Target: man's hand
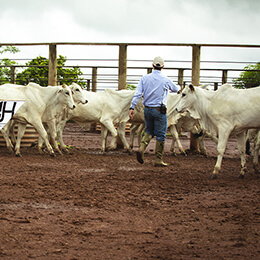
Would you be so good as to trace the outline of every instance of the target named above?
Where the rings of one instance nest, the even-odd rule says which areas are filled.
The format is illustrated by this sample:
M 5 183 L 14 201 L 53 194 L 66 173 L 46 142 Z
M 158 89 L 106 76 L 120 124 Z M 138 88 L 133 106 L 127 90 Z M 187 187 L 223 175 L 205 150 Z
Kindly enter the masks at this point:
M 131 109 L 130 108 L 129 113 L 130 120 L 132 120 L 134 116 L 134 111 L 135 110 Z

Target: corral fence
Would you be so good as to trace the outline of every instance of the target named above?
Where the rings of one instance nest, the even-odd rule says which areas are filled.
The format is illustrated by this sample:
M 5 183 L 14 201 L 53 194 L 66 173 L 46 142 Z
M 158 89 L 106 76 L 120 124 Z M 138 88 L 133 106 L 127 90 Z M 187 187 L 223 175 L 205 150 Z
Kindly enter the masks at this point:
M 76 62 L 84 65 L 76 65 L 62 66 L 65 68 L 77 67 L 89 71 L 82 75 L 88 89 L 93 91 L 102 90 L 106 88 L 115 87 L 119 90 L 126 88 L 127 84 L 136 85 L 144 73 L 150 73 L 152 69 L 151 65 L 151 61 L 139 59 L 139 60 L 128 59 L 127 56 L 128 47 L 135 47 L 139 46 L 146 47 L 184 47 L 191 48 L 191 56 L 189 60 L 165 60 L 168 64 L 164 70 L 166 71 L 177 72 L 169 77 L 182 86 L 189 82 L 195 85 L 206 84 L 212 84 L 216 90 L 220 84 L 231 83 L 234 77 L 228 75 L 233 72 L 242 72 L 245 65 L 254 64 L 260 60 L 252 61 L 201 61 L 201 54 L 204 48 L 232 48 L 255 49 L 259 50 L 260 45 L 238 44 L 188 44 L 166 43 L 0 43 L 1 46 L 49 46 L 48 85 L 57 85 L 63 82 L 58 82 L 57 75 L 57 48 L 63 46 L 71 46 L 74 48 L 81 46 L 118 46 L 118 59 L 76 59 L 70 58 L 66 60 L 71 63 Z M 16 68 L 21 68 L 30 67 L 27 65 L 10 65 L 11 69 L 11 74 L 10 78 L 11 83 L 15 83 Z M 240 64 L 239 68 L 230 67 L 236 64 Z M 146 72 L 137 74 L 138 69 Z M 217 72 L 218 76 L 210 75 Z M 92 61 L 96 65 L 89 65 Z M 169 64 L 176 64 L 176 66 L 169 66 Z M 33 81 L 33 79 L 28 78 L 27 81 Z M 215 64 L 214 69 L 210 65 Z M 106 69 L 109 73 L 103 73 Z M 209 74 L 206 76 L 201 74 L 203 73 Z M 47 66 L 38 66 L 42 68 Z M 108 63 L 111 65 L 103 65 Z M 149 61 L 149 67 L 147 65 Z
M 75 61 L 84 65 L 78 65 L 62 66 L 69 68 L 77 67 L 81 69 L 87 69 L 92 72 L 83 74 L 86 85 L 88 90 L 97 91 L 98 83 L 103 88 L 108 88 L 112 85 L 119 90 L 126 89 L 127 84 L 131 84 L 136 85 L 143 74 L 152 72 L 151 59 L 147 67 L 148 60 L 133 60 L 127 58 L 127 52 L 129 47 L 135 47 L 139 46 L 146 47 L 186 47 L 191 49 L 191 56 L 189 60 L 165 60 L 165 62 L 183 65 L 179 66 L 166 66 L 163 70 L 170 71 L 174 71 L 176 76 L 169 76 L 181 86 L 185 86 L 186 83 L 189 82 L 196 86 L 204 83 L 214 85 L 215 91 L 219 84 L 232 83 L 233 77 L 229 77 L 229 73 L 234 72 L 243 72 L 245 65 L 253 64 L 259 62 L 259 55 L 255 61 L 230 61 L 226 60 L 222 61 L 201 61 L 201 54 L 204 48 L 228 48 L 233 50 L 238 48 L 243 49 L 254 49 L 259 51 L 260 45 L 252 44 L 194 44 L 190 43 L 186 44 L 172 43 L 90 43 L 74 43 L 59 42 L 55 43 L 0 43 L 0 46 L 49 46 L 48 83 L 51 86 L 63 84 L 57 80 L 57 47 L 66 46 L 72 46 L 76 48 L 80 46 L 111 46 L 118 47 L 118 57 L 115 59 L 66 59 L 70 62 Z M 11 69 L 11 74 L 10 78 L 11 83 L 15 83 L 16 68 L 30 67 L 27 65 L 10 65 Z M 191 137 L 190 149 L 197 149 L 197 142 Z M 129 71 L 145 70 L 145 73 L 139 74 L 134 74 Z M 218 64 L 219 67 L 202 66 L 201 64 Z M 117 72 L 110 73 L 98 72 L 106 70 L 110 71 L 112 69 Z M 241 64 L 240 68 L 231 68 L 235 64 Z M 114 65 L 103 65 L 104 62 L 112 62 Z M 88 65 L 91 61 L 95 61 L 95 65 Z M 212 76 L 213 72 L 218 72 L 218 76 Z M 208 72 L 208 76 L 201 75 L 203 72 Z M 33 81 L 33 79 L 28 78 L 28 81 Z M 128 66 L 128 63 L 136 65 Z M 184 67 L 184 63 L 190 64 Z M 135 64 L 146 64 L 140 66 Z M 97 61 L 101 65 L 96 65 Z M 7 67 L 2 65 L 1 67 Z

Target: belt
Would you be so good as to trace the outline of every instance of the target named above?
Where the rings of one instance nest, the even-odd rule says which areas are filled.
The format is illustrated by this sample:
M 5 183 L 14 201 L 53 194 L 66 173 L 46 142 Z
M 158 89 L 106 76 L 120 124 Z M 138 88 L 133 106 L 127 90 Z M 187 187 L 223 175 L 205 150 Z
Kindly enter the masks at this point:
M 155 107 L 145 106 L 145 108 L 158 109 L 161 107 Z

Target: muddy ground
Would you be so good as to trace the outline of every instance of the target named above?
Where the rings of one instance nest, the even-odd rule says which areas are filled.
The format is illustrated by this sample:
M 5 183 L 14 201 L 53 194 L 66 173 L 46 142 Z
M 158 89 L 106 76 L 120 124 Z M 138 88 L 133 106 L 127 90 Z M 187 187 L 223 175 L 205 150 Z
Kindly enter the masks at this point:
M 229 140 L 227 151 L 223 161 L 221 174 L 216 180 L 209 179 L 216 160 L 216 145 L 210 140 L 206 139 L 206 146 L 209 154 L 207 158 L 197 154 L 171 156 L 169 150 L 171 139 L 167 137 L 164 160 L 171 165 L 167 168 L 156 168 L 151 165 L 154 159 L 154 139 L 150 144 L 143 165 L 138 164 L 135 157 L 127 154 L 121 150 L 108 153 L 104 155 L 100 153 L 100 134 L 82 129 L 73 123 L 68 123 L 64 133 L 64 141 L 71 146 L 69 154 L 57 155 L 54 159 L 47 154 L 41 155 L 36 148 L 21 148 L 22 158 L 17 158 L 7 153 L 6 148 L 0 147 L 1 172 L 0 179 L 0 259 L 198 259 L 260 259 L 260 211 L 259 207 L 260 189 L 260 176 L 255 174 L 252 167 L 252 157 L 247 157 L 247 172 L 244 179 L 237 179 L 240 169 L 240 161 L 234 138 Z M 189 139 L 183 136 L 181 140 L 185 148 L 189 148 Z

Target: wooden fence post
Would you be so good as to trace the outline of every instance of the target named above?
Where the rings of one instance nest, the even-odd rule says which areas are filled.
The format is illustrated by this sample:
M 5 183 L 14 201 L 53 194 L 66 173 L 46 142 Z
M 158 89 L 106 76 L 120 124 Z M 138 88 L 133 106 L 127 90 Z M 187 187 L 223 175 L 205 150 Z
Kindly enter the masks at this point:
M 222 84 L 228 83 L 227 82 L 227 77 L 228 71 L 227 70 L 223 70 L 222 73 Z
M 87 91 L 90 91 L 90 79 L 88 79 L 87 82 Z
M 178 85 L 182 87 L 180 88 L 184 88 L 184 84 L 183 80 L 184 74 L 184 69 L 179 69 L 178 72 Z
M 97 67 L 93 67 L 92 70 L 92 92 L 97 92 Z
M 125 89 L 126 89 L 127 75 L 127 45 L 125 44 L 120 44 L 119 47 L 119 61 L 118 78 L 118 90 Z
M 50 44 L 49 47 L 49 63 L 48 80 L 48 85 L 51 86 L 56 86 L 57 84 L 57 49 L 55 44 Z
M 15 84 L 15 67 L 13 66 L 11 66 L 11 76 L 10 74 L 11 77 L 10 78 L 12 79 L 10 80 L 12 84 Z
M 92 84 L 91 91 L 93 92 L 97 92 L 97 67 L 93 67 L 92 70 Z M 92 130 L 96 129 L 97 123 L 93 122 L 95 123 L 91 123 L 90 125 L 90 129 Z
M 198 45 L 193 45 L 192 54 L 192 84 L 196 86 L 199 86 L 200 82 L 200 51 L 201 47 Z
M 193 45 L 192 54 L 192 84 L 195 86 L 199 86 L 200 82 L 200 52 L 201 46 L 199 45 Z M 198 142 L 196 138 L 195 139 L 193 135 L 190 131 L 190 150 L 197 151 L 199 150 L 198 146 Z
M 127 45 L 125 44 L 120 44 L 119 47 L 119 56 L 118 81 L 118 90 L 126 89 L 127 85 Z M 119 149 L 123 149 L 124 147 L 124 146 L 120 138 L 117 135 L 117 148 Z

